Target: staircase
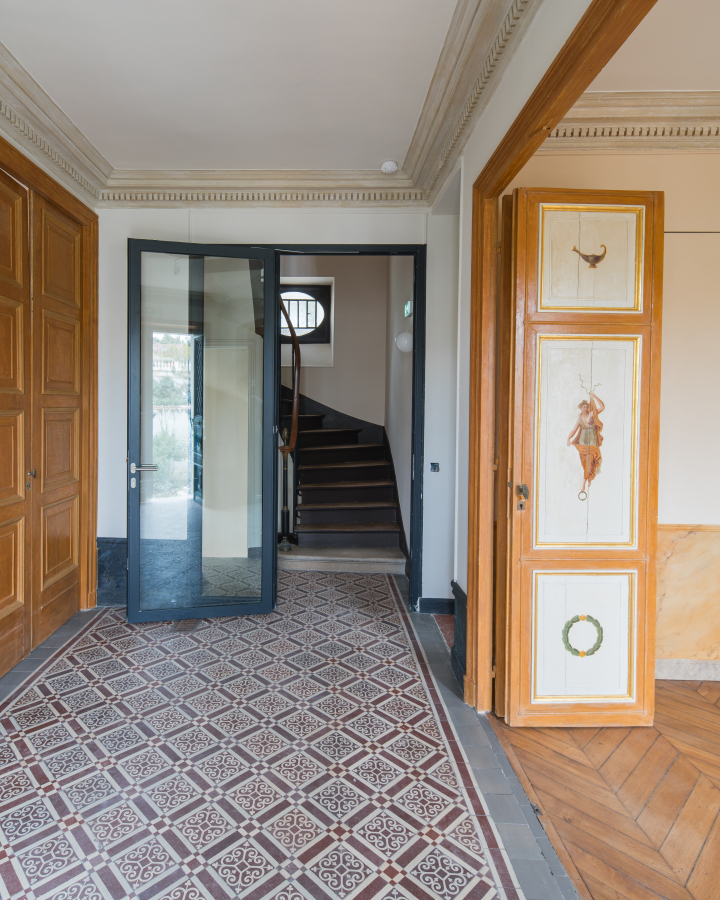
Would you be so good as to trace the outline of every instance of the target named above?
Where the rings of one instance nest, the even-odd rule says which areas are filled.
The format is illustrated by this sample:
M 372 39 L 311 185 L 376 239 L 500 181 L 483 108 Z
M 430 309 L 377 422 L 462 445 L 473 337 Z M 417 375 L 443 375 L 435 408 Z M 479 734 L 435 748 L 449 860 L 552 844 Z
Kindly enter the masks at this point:
M 386 457 L 386 446 L 381 443 L 359 443 L 360 428 L 323 428 L 323 413 L 298 416 L 298 495 L 296 499 L 297 522 L 295 529 L 299 547 L 388 547 L 399 548 L 401 529 L 399 524 L 392 462 Z M 283 400 L 283 426 L 290 411 L 290 401 Z

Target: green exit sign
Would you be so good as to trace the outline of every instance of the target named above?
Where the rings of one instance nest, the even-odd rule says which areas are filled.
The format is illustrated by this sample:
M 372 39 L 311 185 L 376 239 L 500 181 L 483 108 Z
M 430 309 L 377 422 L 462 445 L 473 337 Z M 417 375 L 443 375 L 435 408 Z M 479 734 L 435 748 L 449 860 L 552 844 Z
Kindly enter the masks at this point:
M 411 316 L 413 313 L 413 300 L 408 300 L 404 307 L 404 316 L 407 317 Z

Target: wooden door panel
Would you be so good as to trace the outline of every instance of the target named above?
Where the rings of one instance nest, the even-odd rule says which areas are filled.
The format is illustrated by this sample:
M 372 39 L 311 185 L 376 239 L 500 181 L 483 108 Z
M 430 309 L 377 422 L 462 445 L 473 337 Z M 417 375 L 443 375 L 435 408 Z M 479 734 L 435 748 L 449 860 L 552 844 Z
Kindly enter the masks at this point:
M 83 575 L 84 518 L 82 492 L 83 471 L 82 436 L 87 423 L 81 378 L 84 362 L 83 227 L 47 200 L 32 193 L 34 310 L 35 322 L 34 337 L 35 358 L 41 363 L 34 369 L 33 426 L 33 469 L 38 473 L 32 484 L 34 509 L 33 530 L 34 539 L 33 616 L 35 641 L 42 641 L 79 610 Z
M 27 214 L 27 195 L 20 185 L 13 186 L 9 178 L 3 177 L 0 181 L 0 281 L 21 289 L 24 282 L 24 269 L 27 264 L 27 255 L 23 247 L 23 235 L 25 234 L 24 219 Z
M 42 258 L 42 300 L 53 299 L 77 308 L 81 307 L 81 255 L 82 251 L 81 226 L 56 211 L 49 209 L 46 204 L 41 210 Z
M 0 296 L 0 393 L 22 393 L 24 384 L 23 357 L 24 330 L 23 303 L 19 301 Z
M 75 395 L 79 394 L 80 332 L 80 323 L 70 318 L 43 310 L 42 319 L 43 346 L 42 350 L 43 370 L 42 393 L 47 394 Z
M 0 410 L 0 506 L 23 503 L 25 495 L 23 474 L 25 457 L 24 444 L 24 410 Z
M 40 601 L 41 605 L 37 613 L 36 636 L 35 640 L 36 644 L 42 643 L 77 613 L 80 607 L 80 584 L 77 578 L 61 580 L 43 593 Z
M 652 724 L 654 704 L 654 614 L 662 235 L 662 194 L 517 189 L 513 198 L 512 348 L 508 365 L 499 371 L 508 392 L 509 426 L 506 440 L 500 432 L 499 463 L 507 466 L 507 489 L 498 478 L 498 516 L 508 502 L 510 522 L 506 551 L 500 541 L 497 567 L 508 574 L 496 580 L 503 595 L 496 604 L 506 642 L 500 709 L 511 726 L 611 726 Z
M 31 306 L 30 299 L 28 213 L 28 191 L 0 169 L 0 648 L 0 676 L 19 662 L 31 649 L 30 557 L 29 553 L 31 501 L 25 486 L 25 472 L 30 460 L 30 348 Z
M 42 587 L 43 591 L 65 576 L 77 569 L 78 563 L 78 496 L 75 496 L 42 508 L 41 532 L 42 560 Z
M 68 408 L 43 409 L 41 487 L 42 493 L 79 481 L 79 427 L 80 413 L 78 409 Z
M 0 629 L 4 625 L 3 620 L 23 607 L 25 602 L 24 583 L 25 559 L 25 521 L 23 517 L 6 522 L 0 526 Z M 22 628 L 22 619 L 18 620 L 15 627 Z M 3 643 L 6 636 L 3 629 Z

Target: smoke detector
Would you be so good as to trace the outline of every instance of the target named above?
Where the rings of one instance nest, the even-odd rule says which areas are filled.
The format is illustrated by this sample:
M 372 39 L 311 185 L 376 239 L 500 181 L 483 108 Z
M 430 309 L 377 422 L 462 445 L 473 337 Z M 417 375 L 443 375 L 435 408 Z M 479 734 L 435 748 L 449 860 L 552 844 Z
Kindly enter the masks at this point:
M 395 173 L 398 169 L 398 165 L 396 161 L 392 160 L 388 160 L 383 162 L 381 166 L 381 171 L 386 174 L 391 174 Z

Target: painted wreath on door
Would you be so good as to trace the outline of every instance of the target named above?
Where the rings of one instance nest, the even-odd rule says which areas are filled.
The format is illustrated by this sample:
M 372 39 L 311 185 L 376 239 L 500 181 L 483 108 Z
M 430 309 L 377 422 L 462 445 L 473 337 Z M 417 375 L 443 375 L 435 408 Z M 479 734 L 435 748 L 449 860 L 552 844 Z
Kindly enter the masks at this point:
M 583 658 L 594 655 L 600 647 L 603 641 L 603 629 L 598 620 L 589 615 L 577 615 L 566 622 L 562 634 L 562 639 L 565 649 L 573 655 Z M 595 627 L 597 634 L 596 640 L 592 647 L 586 651 L 577 649 L 571 645 L 569 638 L 569 633 L 574 624 L 582 621 L 587 621 Z

